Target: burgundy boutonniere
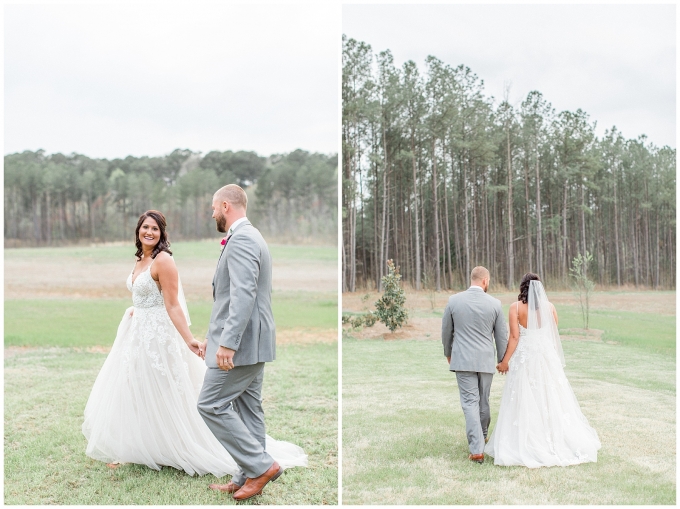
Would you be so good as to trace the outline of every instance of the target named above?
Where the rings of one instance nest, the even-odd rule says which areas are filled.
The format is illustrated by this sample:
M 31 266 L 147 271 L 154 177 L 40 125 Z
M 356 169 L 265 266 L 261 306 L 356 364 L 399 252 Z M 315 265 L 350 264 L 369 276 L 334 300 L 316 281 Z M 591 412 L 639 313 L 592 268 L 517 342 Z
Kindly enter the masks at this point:
M 221 241 L 221 248 L 219 249 L 223 250 L 225 246 L 227 241 L 227 237 L 225 236 Z

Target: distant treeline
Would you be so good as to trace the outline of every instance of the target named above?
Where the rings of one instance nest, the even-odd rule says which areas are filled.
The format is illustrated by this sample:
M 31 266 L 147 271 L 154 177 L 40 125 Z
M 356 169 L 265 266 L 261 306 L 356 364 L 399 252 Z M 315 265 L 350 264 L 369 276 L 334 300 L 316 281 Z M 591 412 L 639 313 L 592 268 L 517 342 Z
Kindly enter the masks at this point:
M 566 286 L 572 258 L 587 251 L 594 256 L 587 275 L 601 285 L 631 285 L 658 288 L 675 288 L 676 240 L 676 150 L 652 145 L 644 136 L 626 140 L 614 126 L 600 139 L 584 110 L 556 112 L 539 91 L 532 91 L 518 107 L 484 95 L 483 82 L 465 66 L 452 67 L 429 55 L 424 76 L 412 60 L 397 69 L 389 50 L 373 55 L 370 45 L 343 36 L 342 127 L 343 204 L 343 290 L 379 286 L 388 259 L 394 259 L 405 280 L 416 288 L 461 288 L 467 285 L 471 268 L 482 264 L 491 270 L 492 281 L 513 289 L 526 271 L 538 272 L 544 280 Z
M 253 152 L 212 151 L 203 156 L 199 153 L 178 149 L 163 157 L 127 157 L 123 159 L 95 159 L 79 154 L 45 154 L 42 150 L 11 154 L 4 157 L 4 224 L 6 240 L 17 239 L 15 243 L 43 245 L 89 239 L 93 242 L 132 239 L 138 215 L 149 209 L 157 209 L 165 213 L 172 239 L 213 237 L 216 233 L 211 208 L 212 194 L 223 185 L 235 183 L 245 188 L 249 196 L 248 215 L 255 225 L 269 235 L 294 238 L 313 237 L 334 238 L 337 233 L 337 156 L 300 151 L 263 157 Z

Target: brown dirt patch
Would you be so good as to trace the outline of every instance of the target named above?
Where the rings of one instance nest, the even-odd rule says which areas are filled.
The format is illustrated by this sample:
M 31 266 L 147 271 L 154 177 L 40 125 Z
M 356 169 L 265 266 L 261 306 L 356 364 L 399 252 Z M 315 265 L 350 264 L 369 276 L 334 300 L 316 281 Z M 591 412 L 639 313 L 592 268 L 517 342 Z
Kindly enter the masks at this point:
M 77 298 L 89 299 L 100 298 L 121 299 L 131 297 L 125 282 L 133 267 L 133 262 L 90 263 L 78 259 L 41 260 L 37 263 L 31 260 L 5 259 L 4 282 L 5 299 Z M 337 264 L 333 262 L 285 260 L 273 264 L 273 291 L 298 291 L 333 292 L 337 290 Z M 212 300 L 212 281 L 216 264 L 211 260 L 183 260 L 178 266 L 187 300 Z
M 5 359 L 14 357 L 31 351 L 35 351 L 39 349 L 38 347 L 11 346 L 5 347 L 4 351 L 4 355 Z
M 289 345 L 317 344 L 321 343 L 330 344 L 334 343 L 338 341 L 338 334 L 336 329 L 312 329 L 306 328 L 304 329 L 286 329 L 277 331 L 277 336 L 276 340 L 278 345 Z M 53 351 L 60 350 L 60 347 L 11 346 L 7 346 L 4 350 L 4 355 L 6 359 L 32 352 L 42 351 L 46 353 Z M 92 346 L 83 348 L 73 348 L 73 350 L 81 352 L 109 354 L 112 346 Z
M 373 339 L 396 340 L 400 339 L 419 340 L 440 340 L 439 333 L 441 329 L 441 318 L 434 317 L 430 318 L 415 317 L 409 319 L 407 324 L 393 333 L 382 323 L 377 322 L 371 327 L 365 327 L 361 329 L 353 329 L 348 325 L 343 326 L 343 330 L 352 331 L 352 336 L 358 339 Z
M 312 344 L 323 343 L 330 344 L 338 341 L 338 333 L 336 329 L 289 329 L 277 331 L 276 342 L 279 345 L 294 344 Z
M 591 310 L 610 310 L 631 311 L 672 316 L 676 315 L 676 292 L 636 291 L 628 291 L 624 292 L 594 292 L 591 301 Z M 452 293 L 446 292 L 437 292 L 433 293 L 425 291 L 417 292 L 413 290 L 406 289 L 406 305 L 409 309 L 418 310 L 443 309 Z M 343 293 L 342 298 L 342 309 L 348 311 L 360 312 L 374 308 L 373 303 L 381 296 L 376 292 L 363 292 L 359 291 L 354 293 Z M 578 297 L 572 292 L 549 292 L 548 296 L 555 306 L 563 305 L 574 306 L 579 306 Z M 489 293 L 500 300 L 504 306 L 517 301 L 517 293 Z M 363 303 L 362 297 L 369 296 Z
M 343 331 L 351 331 L 352 336 L 358 339 L 375 339 L 396 340 L 400 339 L 431 340 L 440 340 L 441 317 L 418 317 L 417 314 L 426 314 L 433 310 L 440 313 L 447 304 L 450 294 L 446 292 L 435 293 L 424 291 L 417 292 L 406 288 L 406 306 L 409 312 L 408 324 L 394 333 L 390 333 L 388 328 L 378 322 L 371 328 L 353 329 L 348 325 L 343 326 Z M 591 310 L 616 310 L 642 312 L 665 315 L 675 316 L 675 292 L 633 291 L 620 293 L 596 292 L 591 298 Z M 374 309 L 374 304 L 381 295 L 376 292 L 357 292 L 342 294 L 342 310 L 359 313 Z M 570 329 L 560 334 L 562 339 L 568 341 L 587 341 L 602 342 L 603 331 L 591 328 L 587 333 L 582 329 Z M 552 292 L 549 297 L 559 311 L 560 306 L 579 306 L 578 297 L 571 292 Z M 516 301 L 518 295 L 507 293 L 499 294 L 489 293 L 506 305 Z

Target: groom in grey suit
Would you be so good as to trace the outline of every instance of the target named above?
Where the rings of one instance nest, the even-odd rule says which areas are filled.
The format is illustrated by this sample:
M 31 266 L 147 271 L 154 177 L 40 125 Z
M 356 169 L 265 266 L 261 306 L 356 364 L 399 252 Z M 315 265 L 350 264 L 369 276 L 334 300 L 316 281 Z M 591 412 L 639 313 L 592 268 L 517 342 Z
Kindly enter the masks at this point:
M 467 437 L 470 451 L 469 459 L 481 463 L 485 460 L 483 452 L 490 422 L 489 394 L 492 380 L 496 367 L 496 357 L 501 362 L 507 347 L 507 332 L 500 301 L 487 294 L 490 278 L 489 270 L 479 265 L 471 271 L 471 288 L 450 297 L 442 321 L 442 339 L 445 356 L 450 365 L 449 370 L 455 372 L 459 389 L 461 405 L 465 416 Z
M 219 189 L 213 197 L 213 213 L 218 231 L 227 233 L 213 281 L 213 294 L 214 302 L 208 331 L 202 352 L 208 367 L 198 402 L 198 411 L 210 429 L 241 469 L 226 485 L 212 484 L 212 489 L 233 494 L 234 500 L 244 500 L 259 494 L 268 482 L 280 476 L 283 470 L 266 451 L 264 414 L 261 403 L 261 394 L 265 363 L 275 359 L 275 327 L 271 304 L 272 262 L 268 247 L 261 234 L 246 218 L 247 196 L 241 187 L 232 184 Z

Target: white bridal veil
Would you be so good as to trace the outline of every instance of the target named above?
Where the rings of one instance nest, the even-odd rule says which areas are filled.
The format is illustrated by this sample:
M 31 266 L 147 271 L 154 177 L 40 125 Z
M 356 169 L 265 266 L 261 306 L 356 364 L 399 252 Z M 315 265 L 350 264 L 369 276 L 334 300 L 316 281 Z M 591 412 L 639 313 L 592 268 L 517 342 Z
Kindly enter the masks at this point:
M 553 308 L 548 299 L 541 281 L 531 280 L 528 292 L 528 311 L 527 330 L 533 330 L 540 331 L 542 336 L 552 341 L 552 343 L 563 367 L 566 366 L 560 338 L 559 334 L 553 313 Z
M 187 321 L 187 323 L 190 327 L 191 323 L 189 313 L 180 278 L 178 273 L 178 299 L 180 306 L 183 311 Z

